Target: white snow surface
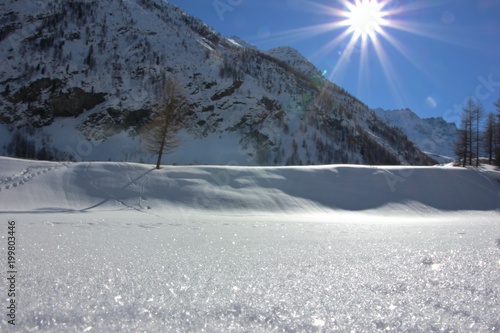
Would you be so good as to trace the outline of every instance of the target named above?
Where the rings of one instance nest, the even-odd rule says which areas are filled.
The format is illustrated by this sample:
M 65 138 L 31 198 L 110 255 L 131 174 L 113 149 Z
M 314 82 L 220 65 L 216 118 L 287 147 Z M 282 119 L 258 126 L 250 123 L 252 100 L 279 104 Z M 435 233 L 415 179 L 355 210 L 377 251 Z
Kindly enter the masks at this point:
M 20 160 L 0 157 L 0 219 L 3 226 L 1 250 L 6 253 L 7 220 L 16 220 L 18 280 L 16 331 L 77 332 L 374 332 L 430 332 L 435 331 L 486 332 L 500 329 L 500 300 L 498 289 L 500 282 L 500 190 L 498 171 L 488 167 L 477 170 L 446 167 L 427 168 L 338 166 L 296 167 L 164 166 L 160 171 L 149 165 L 126 163 L 58 163 Z M 9 331 L 10 327 L 3 312 L 0 331 Z M 7 280 L 2 278 L 1 291 L 7 290 Z

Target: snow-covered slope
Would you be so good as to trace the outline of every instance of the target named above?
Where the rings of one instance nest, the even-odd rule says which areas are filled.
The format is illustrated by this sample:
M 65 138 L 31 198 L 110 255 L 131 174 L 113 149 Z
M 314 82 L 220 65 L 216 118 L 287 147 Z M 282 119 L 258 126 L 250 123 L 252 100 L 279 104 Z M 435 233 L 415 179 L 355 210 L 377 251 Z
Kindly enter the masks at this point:
M 81 211 L 119 209 L 158 212 L 185 209 L 194 209 L 224 212 L 233 211 L 299 213 L 329 213 L 337 211 L 361 211 L 380 210 L 384 212 L 414 213 L 444 211 L 479 210 L 487 211 L 500 209 L 500 188 L 498 182 L 478 171 L 449 167 L 390 167 L 334 166 L 264 168 L 260 167 L 208 167 L 199 166 L 167 167 L 157 171 L 150 165 L 122 163 L 59 163 L 27 161 L 5 158 L 0 158 L 0 202 L 4 211 L 31 212 Z
M 443 118 L 421 118 L 409 109 L 387 111 L 382 109 L 375 109 L 374 111 L 379 117 L 390 125 L 398 128 L 402 130 L 404 134 L 422 150 L 428 154 L 433 158 L 442 162 L 451 161 L 455 159 L 454 147 L 457 137 L 457 128 L 455 124 L 446 122 Z
M 0 290 L 16 289 L 16 296 L 3 296 L 16 301 L 15 331 L 25 332 L 272 332 L 367 332 L 496 331 L 500 309 L 499 282 L 499 183 L 484 173 L 460 168 L 327 166 L 315 167 L 166 167 L 158 171 L 150 165 L 109 162 L 58 163 L 20 160 L 0 157 L 0 218 L 5 229 L 0 251 L 7 253 L 7 221 L 14 222 L 16 281 L 1 279 Z M 0 322 L 0 331 L 7 332 L 13 328 L 4 314 Z
M 239 46 L 250 49 L 258 50 L 258 48 L 237 36 L 231 36 L 226 39 L 237 46 Z
M 372 114 L 366 105 L 333 84 L 323 79 L 309 62 L 290 48 L 280 48 L 268 53 L 261 52 L 238 39 L 223 37 L 203 23 L 162 0 L 143 0 L 75 1 L 51 0 L 40 2 L 13 1 L 0 3 L 0 58 L 5 60 L 0 68 L 0 153 L 11 156 L 84 160 L 149 161 L 153 158 L 142 150 L 138 129 L 151 117 L 153 107 L 161 102 L 162 88 L 167 76 L 177 76 L 189 101 L 185 130 L 181 134 L 185 143 L 178 153 L 165 156 L 164 163 L 268 165 L 341 163 L 374 164 L 429 164 L 433 163 L 407 140 Z
M 321 80 L 323 79 L 320 71 L 308 60 L 295 49 L 291 47 L 283 46 L 284 47 L 279 47 L 268 50 L 266 53 L 286 63 L 311 78 L 315 78 L 317 80 Z

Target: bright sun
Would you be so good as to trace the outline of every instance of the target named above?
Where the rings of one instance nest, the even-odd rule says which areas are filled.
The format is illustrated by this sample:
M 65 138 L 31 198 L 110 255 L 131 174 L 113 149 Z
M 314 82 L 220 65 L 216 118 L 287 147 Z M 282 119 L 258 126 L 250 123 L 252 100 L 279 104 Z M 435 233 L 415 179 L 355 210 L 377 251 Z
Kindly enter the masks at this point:
M 322 75 L 333 82 L 340 82 L 344 79 L 352 80 L 353 74 L 357 73 L 358 88 L 361 92 L 362 85 L 373 85 L 372 77 L 377 73 L 383 72 L 392 95 L 399 100 L 403 94 L 398 83 L 400 78 L 391 61 L 396 53 L 402 56 L 422 71 L 427 73 L 404 43 L 396 37 L 403 33 L 447 41 L 444 36 L 436 34 L 431 25 L 425 25 L 420 22 L 411 20 L 412 12 L 419 11 L 435 5 L 436 1 L 366 0 L 332 0 L 328 1 L 309 1 L 314 12 L 328 16 L 324 23 L 293 30 L 289 32 L 281 34 L 279 38 L 292 37 L 300 39 L 315 35 L 334 32 L 330 41 L 315 52 L 314 57 L 323 59 L 328 67 L 323 69 Z M 320 2 L 328 2 L 334 5 L 319 4 Z M 432 72 L 427 74 L 432 77 Z
M 386 14 L 382 9 L 383 5 L 374 0 L 356 0 L 356 4 L 350 3 L 346 3 L 349 11 L 344 14 L 347 18 L 346 23 L 349 27 L 349 31 L 353 33 L 358 38 L 365 38 L 368 36 L 373 39 L 376 34 L 380 32 L 382 26 L 387 25 L 384 17 Z

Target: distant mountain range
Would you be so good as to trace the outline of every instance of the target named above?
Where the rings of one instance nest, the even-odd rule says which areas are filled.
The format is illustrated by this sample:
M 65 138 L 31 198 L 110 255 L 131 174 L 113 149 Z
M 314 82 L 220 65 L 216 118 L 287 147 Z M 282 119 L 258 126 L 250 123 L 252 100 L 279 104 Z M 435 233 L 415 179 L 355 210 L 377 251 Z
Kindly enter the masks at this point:
M 202 22 L 163 0 L 110 0 L 106 1 L 82 0 L 49 0 L 40 2 L 26 1 L 9 1 L 0 4 L 0 109 L 0 155 L 55 159 L 132 161 L 151 162 L 151 156 L 142 149 L 139 128 L 151 118 L 152 109 L 161 99 L 165 78 L 175 74 L 189 100 L 185 129 L 180 133 L 184 143 L 179 150 L 164 157 L 164 163 L 197 164 L 287 165 L 340 163 L 426 165 L 436 163 L 413 144 L 409 132 L 405 134 L 383 121 L 363 103 L 340 87 L 326 80 L 314 66 L 294 49 L 282 47 L 262 52 L 237 37 L 224 37 Z
M 374 112 L 384 121 L 390 125 L 401 129 L 407 136 L 414 143 L 423 151 L 435 159 L 442 162 L 450 161 L 454 160 L 455 156 L 454 150 L 457 137 L 457 128 L 455 124 L 447 122 L 442 117 L 434 118 L 421 118 L 409 109 L 405 109 L 388 111 L 381 109 L 375 109 Z

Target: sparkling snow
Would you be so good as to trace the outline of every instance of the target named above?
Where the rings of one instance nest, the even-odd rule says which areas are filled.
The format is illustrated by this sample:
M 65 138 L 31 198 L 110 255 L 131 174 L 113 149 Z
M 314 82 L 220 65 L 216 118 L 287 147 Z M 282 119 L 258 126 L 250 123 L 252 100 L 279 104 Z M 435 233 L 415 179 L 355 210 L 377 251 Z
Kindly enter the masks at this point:
M 157 171 L 146 165 L 117 163 L 55 163 L 22 161 L 0 157 L 0 218 L 5 229 L 1 234 L 1 251 L 5 253 L 7 220 L 16 219 L 18 240 L 18 306 L 16 331 L 135 332 L 365 332 L 369 331 L 406 332 L 483 332 L 500 330 L 500 296 L 500 219 L 497 182 L 484 173 L 461 169 L 429 168 L 418 169 L 391 189 L 374 170 L 398 174 L 394 168 L 328 167 L 303 168 L 169 167 Z M 456 175 L 480 199 L 472 201 L 468 210 L 439 208 L 449 202 L 437 200 L 447 190 L 442 187 L 432 199 L 421 199 L 429 185 L 444 186 L 437 178 L 452 181 Z M 367 200 L 372 190 L 385 198 L 347 207 L 345 203 L 335 204 L 335 191 L 343 191 L 346 200 L 360 195 L 356 188 L 367 193 L 359 200 Z M 448 191 L 462 192 L 462 184 L 450 183 Z M 201 204 L 220 204 L 218 209 L 203 210 Z M 1 332 L 10 329 L 2 313 Z M 321 178 L 332 187 L 330 195 L 321 184 Z M 389 204 L 393 194 L 402 198 L 395 204 Z M 496 193 L 497 206 L 486 199 Z M 190 197 L 203 189 L 198 201 Z M 360 177 L 370 173 L 375 180 Z M 324 196 L 312 193 L 313 187 Z M 350 189 L 342 183 L 351 181 Z M 460 195 L 451 196 L 460 202 Z

